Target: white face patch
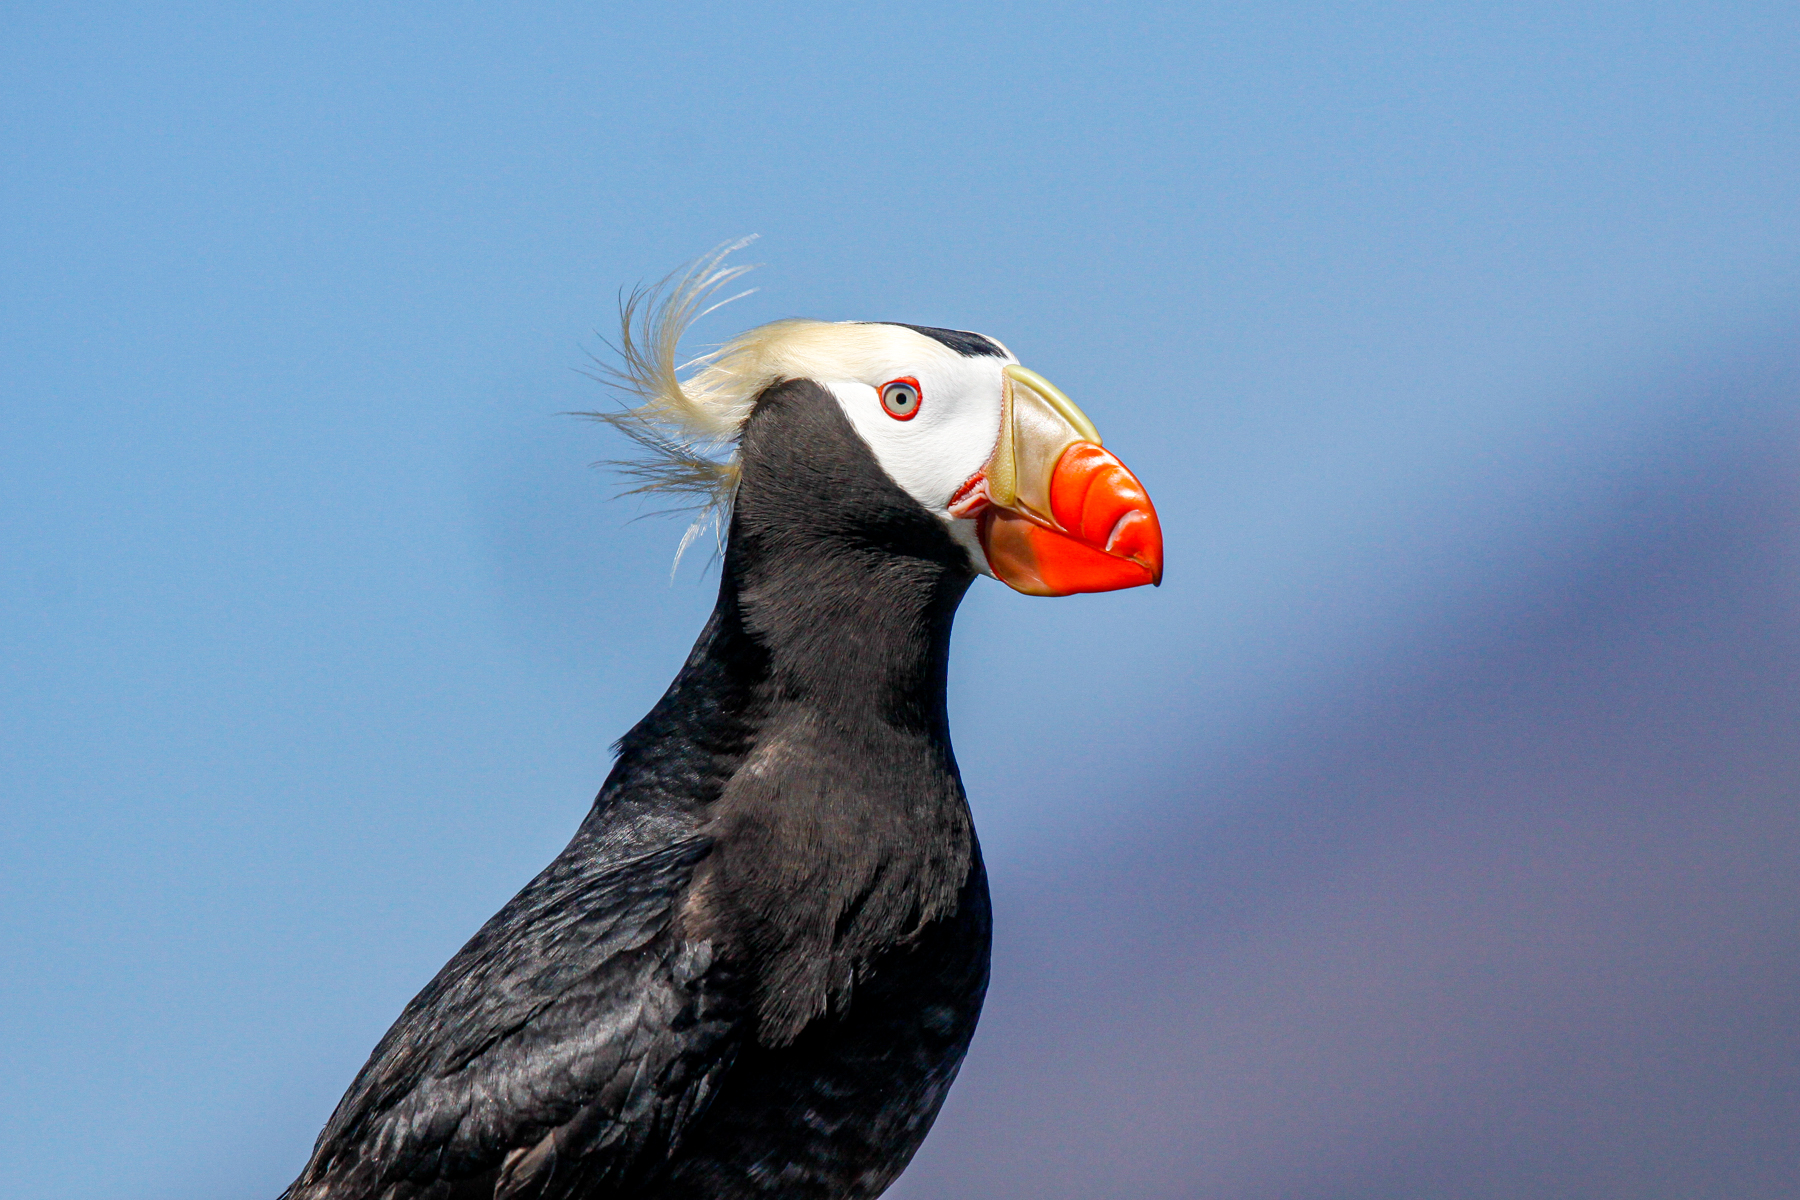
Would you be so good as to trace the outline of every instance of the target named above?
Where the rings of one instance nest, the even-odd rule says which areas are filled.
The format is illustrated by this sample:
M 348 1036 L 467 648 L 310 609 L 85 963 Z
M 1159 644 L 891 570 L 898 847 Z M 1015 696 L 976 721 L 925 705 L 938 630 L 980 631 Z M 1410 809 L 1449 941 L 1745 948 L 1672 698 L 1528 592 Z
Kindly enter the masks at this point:
M 987 464 L 998 441 L 1002 408 L 1002 369 L 1017 359 L 965 356 L 924 335 L 899 326 L 868 325 L 858 331 L 875 343 L 857 361 L 857 379 L 817 379 L 835 395 L 850 421 L 890 478 L 945 523 L 980 572 L 990 573 L 976 536 L 974 520 L 952 517 L 947 506 L 960 487 Z M 909 377 L 919 382 L 918 410 L 907 419 L 897 419 L 882 402 L 882 385 Z

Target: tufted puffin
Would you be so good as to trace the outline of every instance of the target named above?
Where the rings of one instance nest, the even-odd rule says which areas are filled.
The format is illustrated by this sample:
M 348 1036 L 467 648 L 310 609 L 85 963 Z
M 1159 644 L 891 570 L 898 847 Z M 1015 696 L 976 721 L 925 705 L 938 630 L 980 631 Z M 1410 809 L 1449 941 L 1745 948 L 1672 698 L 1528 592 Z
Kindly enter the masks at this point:
M 790 320 L 762 326 L 679 368 L 675 347 L 716 290 L 741 272 L 718 253 L 623 304 L 619 378 L 639 403 L 607 417 L 649 452 L 632 467 L 643 489 L 697 492 L 722 520 L 725 540 L 717 605 L 668 691 L 618 743 L 616 762 L 570 844 L 452 958 L 408 1005 L 351 1084 L 283 1200 L 835 1200 L 876 1197 L 901 1173 L 933 1122 L 970 1043 L 989 977 L 990 913 L 985 873 L 946 725 L 946 668 L 953 614 L 976 575 L 990 575 L 1029 595 L 1055 596 L 1159 583 L 1162 537 L 1149 497 L 1070 399 L 989 336 L 906 324 Z

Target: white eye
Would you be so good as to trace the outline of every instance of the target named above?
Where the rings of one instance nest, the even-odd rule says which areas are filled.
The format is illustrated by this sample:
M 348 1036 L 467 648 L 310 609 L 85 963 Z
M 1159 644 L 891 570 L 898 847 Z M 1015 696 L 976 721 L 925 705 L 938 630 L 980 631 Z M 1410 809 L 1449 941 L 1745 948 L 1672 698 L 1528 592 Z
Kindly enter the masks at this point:
M 881 402 L 887 414 L 897 420 L 911 420 L 918 412 L 923 398 L 918 380 L 911 377 L 903 377 L 884 384 L 880 391 Z

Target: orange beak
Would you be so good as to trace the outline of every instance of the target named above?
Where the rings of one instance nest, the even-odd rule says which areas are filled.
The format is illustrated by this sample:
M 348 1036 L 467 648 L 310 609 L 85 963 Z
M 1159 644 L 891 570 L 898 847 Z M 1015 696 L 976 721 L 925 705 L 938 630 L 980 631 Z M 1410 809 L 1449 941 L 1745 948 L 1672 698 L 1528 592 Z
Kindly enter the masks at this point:
M 1055 596 L 1160 584 L 1163 565 L 1162 537 L 1156 512 L 1142 484 L 1116 456 L 1102 447 L 1097 430 L 1075 404 L 1041 376 L 1022 367 L 1008 366 L 1003 373 L 1003 413 L 999 444 L 986 469 L 961 490 L 952 512 L 978 512 L 978 538 L 995 577 L 1025 594 Z
M 1027 595 L 1058 596 L 1160 584 L 1162 572 L 1162 538 L 1156 513 L 1141 483 L 1117 457 L 1095 443 L 1081 441 L 1070 445 L 1058 459 L 1049 488 L 1054 527 L 1021 512 L 991 506 L 979 519 L 978 536 L 995 577 Z

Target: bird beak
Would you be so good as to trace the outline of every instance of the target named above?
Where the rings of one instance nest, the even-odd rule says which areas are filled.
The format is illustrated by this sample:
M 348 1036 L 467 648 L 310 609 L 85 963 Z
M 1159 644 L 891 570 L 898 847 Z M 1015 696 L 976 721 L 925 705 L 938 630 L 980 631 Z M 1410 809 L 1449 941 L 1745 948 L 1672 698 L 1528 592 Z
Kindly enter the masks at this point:
M 1095 426 L 1069 398 L 1039 374 L 1014 364 L 1003 368 L 1003 409 L 998 445 L 986 468 L 961 488 L 949 507 L 954 515 L 976 517 L 979 541 L 995 576 L 1018 591 L 1033 595 L 1056 596 L 1159 584 L 1162 576 L 1162 539 L 1157 515 L 1143 486 L 1116 456 L 1104 449 Z

